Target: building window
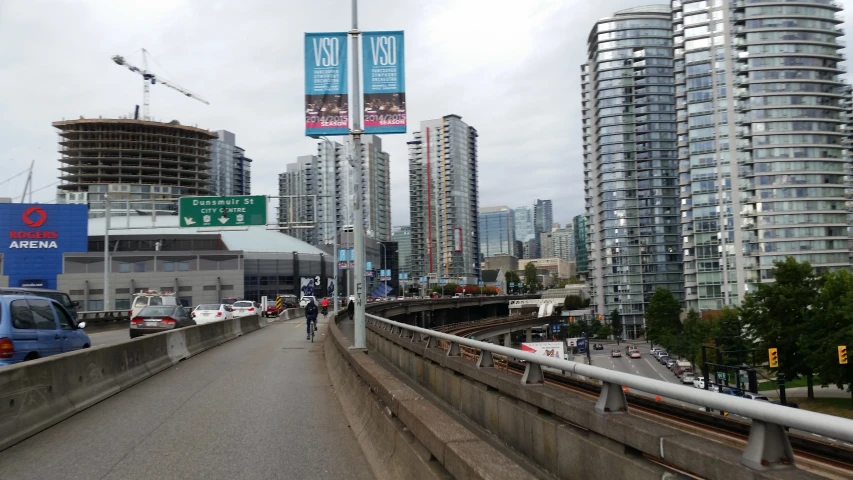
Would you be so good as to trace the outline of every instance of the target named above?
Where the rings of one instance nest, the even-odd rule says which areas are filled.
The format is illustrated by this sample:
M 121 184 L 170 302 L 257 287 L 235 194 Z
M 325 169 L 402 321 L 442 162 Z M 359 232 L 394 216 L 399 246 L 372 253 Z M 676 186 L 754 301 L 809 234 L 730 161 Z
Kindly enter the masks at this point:
M 131 271 L 131 264 L 127 263 L 120 263 L 119 266 L 119 273 L 130 273 Z
M 130 308 L 130 299 L 116 299 L 115 302 L 115 309 L 118 310 L 129 310 Z
M 134 271 L 137 272 L 145 272 L 145 262 L 138 262 L 134 264 Z
M 180 261 L 182 262 L 178 262 L 178 271 L 185 272 L 190 271 L 190 262 L 188 261 Z
M 104 309 L 104 301 L 102 300 L 89 300 L 88 303 L 88 310 L 91 311 L 103 311 Z
M 175 270 L 175 262 L 164 262 L 163 267 L 163 271 L 166 272 L 174 272 Z

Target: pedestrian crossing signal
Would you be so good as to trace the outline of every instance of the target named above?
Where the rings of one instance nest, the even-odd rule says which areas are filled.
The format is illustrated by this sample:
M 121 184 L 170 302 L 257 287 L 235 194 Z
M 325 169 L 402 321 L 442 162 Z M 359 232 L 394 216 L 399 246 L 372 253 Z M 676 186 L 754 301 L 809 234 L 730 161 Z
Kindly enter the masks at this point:
M 772 368 L 777 368 L 779 365 L 777 348 L 770 348 L 768 349 L 769 357 L 769 367 Z
M 847 347 L 845 346 L 838 346 L 838 354 L 839 364 L 845 365 L 848 364 L 848 360 Z

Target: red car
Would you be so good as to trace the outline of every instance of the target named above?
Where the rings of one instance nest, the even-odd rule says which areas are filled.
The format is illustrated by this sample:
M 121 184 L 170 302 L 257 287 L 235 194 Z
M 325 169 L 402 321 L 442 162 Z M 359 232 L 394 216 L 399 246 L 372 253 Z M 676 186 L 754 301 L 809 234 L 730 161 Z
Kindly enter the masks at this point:
M 265 317 L 277 317 L 282 313 L 283 309 L 284 308 L 280 309 L 277 308 L 275 303 L 268 304 L 268 305 L 266 309 L 263 313 L 264 318 Z

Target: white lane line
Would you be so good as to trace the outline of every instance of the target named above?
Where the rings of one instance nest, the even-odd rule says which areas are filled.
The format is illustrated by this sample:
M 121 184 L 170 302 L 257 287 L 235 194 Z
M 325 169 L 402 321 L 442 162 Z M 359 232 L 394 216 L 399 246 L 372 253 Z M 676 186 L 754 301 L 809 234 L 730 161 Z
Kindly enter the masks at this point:
M 651 368 L 662 380 L 667 381 L 668 381 L 664 376 L 660 374 L 656 368 L 651 364 L 647 358 L 644 358 L 644 360 Z

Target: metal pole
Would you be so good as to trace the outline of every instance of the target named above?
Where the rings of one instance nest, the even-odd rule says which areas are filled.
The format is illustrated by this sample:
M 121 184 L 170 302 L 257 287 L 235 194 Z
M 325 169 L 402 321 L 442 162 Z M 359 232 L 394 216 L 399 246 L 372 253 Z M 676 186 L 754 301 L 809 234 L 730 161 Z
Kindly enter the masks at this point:
M 359 349 L 366 348 L 365 312 L 366 298 L 366 292 L 364 288 L 365 276 L 365 267 L 364 234 L 362 213 L 361 180 L 362 163 L 361 158 L 361 102 L 359 36 L 358 23 L 357 0 L 352 0 L 352 28 L 349 33 L 351 38 L 353 93 L 352 103 L 353 107 L 352 111 L 353 115 L 351 134 L 353 139 L 354 149 L 354 174 L 355 178 L 354 201 L 354 238 L 355 260 L 354 276 L 356 301 L 354 311 L 354 347 Z
M 105 220 L 104 243 L 104 286 L 103 293 L 104 305 L 103 310 L 106 311 L 112 310 L 109 307 L 110 302 L 109 293 L 109 272 L 110 268 L 109 255 L 109 235 L 111 211 L 110 204 L 110 194 L 108 191 L 105 195 Z

